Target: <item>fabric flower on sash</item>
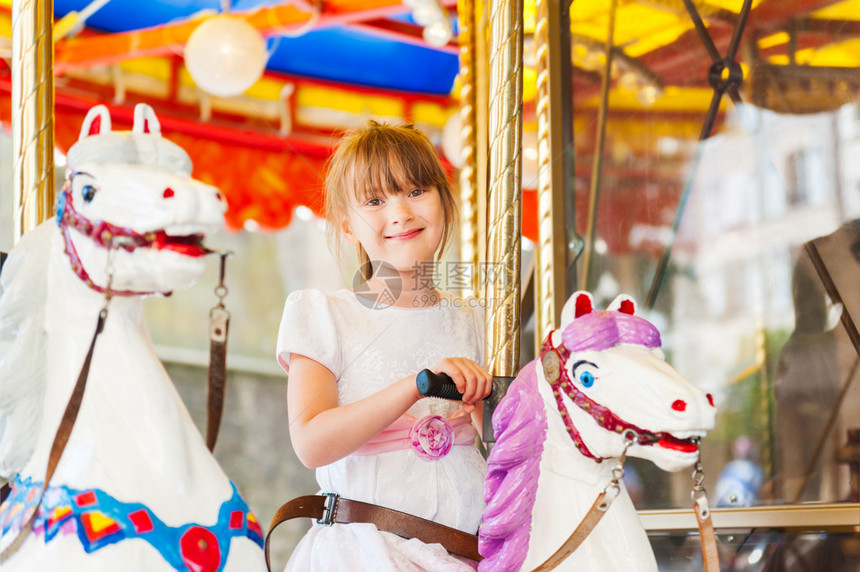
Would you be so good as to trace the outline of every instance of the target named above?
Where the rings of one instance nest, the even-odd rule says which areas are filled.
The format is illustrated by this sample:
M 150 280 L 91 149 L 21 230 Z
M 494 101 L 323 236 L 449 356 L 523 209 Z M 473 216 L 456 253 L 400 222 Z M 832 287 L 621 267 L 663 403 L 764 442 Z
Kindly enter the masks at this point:
M 424 417 L 415 422 L 410 432 L 411 446 L 415 453 L 422 458 L 430 460 L 445 456 L 451 449 L 454 439 L 454 429 L 442 416 L 434 415 Z

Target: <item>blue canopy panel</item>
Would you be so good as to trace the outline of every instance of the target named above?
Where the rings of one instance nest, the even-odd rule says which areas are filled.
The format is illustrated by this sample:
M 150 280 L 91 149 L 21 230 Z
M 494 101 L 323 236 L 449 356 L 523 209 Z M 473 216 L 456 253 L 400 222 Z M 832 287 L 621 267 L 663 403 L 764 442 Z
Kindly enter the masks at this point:
M 174 20 L 187 18 L 202 10 L 220 12 L 221 0 L 110 0 L 87 20 L 86 26 L 107 32 L 123 32 L 162 25 Z M 56 17 L 61 17 L 74 10 L 81 11 L 89 4 L 91 0 L 54 0 L 54 12 Z M 267 2 L 256 0 L 244 3 L 259 5 Z
M 417 45 L 402 43 L 341 27 L 333 27 L 310 32 L 298 38 L 274 37 L 268 42 L 272 52 L 267 68 L 273 71 L 358 85 L 411 92 L 448 95 L 458 70 L 458 56 Z M 185 19 L 203 10 L 220 11 L 221 0 L 173 0 L 169 1 L 111 0 L 88 19 L 87 26 L 107 32 L 123 32 L 162 25 L 180 19 Z M 55 15 L 60 18 L 72 10 L 82 10 L 90 0 L 54 0 Z M 235 0 L 232 9 L 240 11 L 275 3 L 271 0 Z
M 267 68 L 277 71 L 359 85 L 400 90 L 404 91 L 447 95 L 450 91 L 459 66 L 457 56 L 416 45 L 401 43 L 340 27 L 333 27 L 328 29 L 311 32 L 297 38 L 279 38 Z

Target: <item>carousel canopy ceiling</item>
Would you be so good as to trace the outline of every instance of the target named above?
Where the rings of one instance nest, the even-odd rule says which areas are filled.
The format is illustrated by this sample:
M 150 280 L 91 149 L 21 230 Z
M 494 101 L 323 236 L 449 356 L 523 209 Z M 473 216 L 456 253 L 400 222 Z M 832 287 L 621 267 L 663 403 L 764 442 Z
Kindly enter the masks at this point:
M 145 101 L 157 109 L 166 133 L 191 152 L 197 174 L 223 188 L 231 205 L 229 224 L 238 229 L 250 220 L 270 229 L 287 225 L 294 205 L 305 204 L 318 211 L 321 174 L 336 131 L 363 123 L 369 117 L 413 121 L 440 143 L 444 124 L 457 108 L 456 0 L 441 0 L 449 15 L 454 38 L 428 46 L 411 8 L 397 0 L 328 0 L 324 2 L 259 0 L 55 0 L 56 141 L 64 149 L 75 139 L 84 112 L 94 103 L 108 103 L 120 126 L 129 121 L 134 102 Z M 629 186 L 660 187 L 671 202 L 714 93 L 707 76 L 715 51 L 723 58 L 739 19 L 743 0 L 619 0 L 614 27 L 612 86 L 609 98 L 607 183 L 615 179 Z M 742 99 L 782 112 L 803 113 L 826 110 L 855 100 L 860 88 L 860 0 L 753 0 L 737 56 L 744 74 Z M 217 98 L 198 89 L 184 65 L 185 43 L 200 23 L 217 15 L 226 7 L 231 14 L 245 20 L 263 35 L 268 56 L 265 75 L 239 96 Z M 611 0 L 574 1 L 571 10 L 571 47 L 578 179 L 589 177 L 605 49 L 610 24 Z M 0 119 L 7 123 L 10 117 L 12 0 L 0 0 L 0 86 Z M 524 81 L 525 142 L 534 136 L 534 0 L 525 0 L 526 70 Z M 690 6 L 700 15 L 709 40 L 694 26 Z M 731 104 L 728 97 L 722 98 L 717 125 Z M 525 173 L 524 184 L 534 183 L 534 174 Z
M 310 4 L 267 0 L 236 0 L 230 9 L 234 14 L 258 18 L 253 22 L 268 38 L 269 57 L 267 67 L 272 72 L 304 76 L 352 84 L 422 93 L 447 94 L 458 70 L 457 57 L 452 49 L 441 51 L 417 44 L 420 33 L 407 42 L 406 32 L 400 42 L 388 28 L 401 23 L 400 16 L 409 16 L 409 9 L 398 2 L 340 0 L 325 3 L 319 25 L 297 37 L 289 37 L 311 14 Z M 147 28 L 155 36 L 152 47 L 155 52 L 160 47 L 182 54 L 183 31 L 176 37 L 169 36 L 172 30 L 184 30 L 183 25 L 189 21 L 198 21 L 221 11 L 220 0 L 188 0 L 172 1 L 110 0 L 87 20 L 87 26 L 97 32 L 142 37 Z M 58 18 L 83 9 L 89 4 L 86 0 L 55 0 L 54 8 Z M 94 51 L 89 54 L 95 59 L 105 56 Z M 62 62 L 63 51 L 58 50 L 58 60 Z M 80 61 L 71 60 L 69 65 L 80 65 Z

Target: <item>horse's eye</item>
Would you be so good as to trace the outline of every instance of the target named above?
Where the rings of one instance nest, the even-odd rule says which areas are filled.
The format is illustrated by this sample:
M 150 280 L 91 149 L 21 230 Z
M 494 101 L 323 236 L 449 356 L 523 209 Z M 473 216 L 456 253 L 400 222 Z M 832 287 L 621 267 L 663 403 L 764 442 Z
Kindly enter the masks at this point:
M 86 203 L 90 203 L 93 199 L 96 193 L 97 189 L 92 185 L 87 184 L 83 186 L 82 191 L 82 197 Z
M 580 381 L 584 387 L 588 388 L 593 386 L 595 379 L 593 374 L 589 371 L 585 371 L 580 374 Z

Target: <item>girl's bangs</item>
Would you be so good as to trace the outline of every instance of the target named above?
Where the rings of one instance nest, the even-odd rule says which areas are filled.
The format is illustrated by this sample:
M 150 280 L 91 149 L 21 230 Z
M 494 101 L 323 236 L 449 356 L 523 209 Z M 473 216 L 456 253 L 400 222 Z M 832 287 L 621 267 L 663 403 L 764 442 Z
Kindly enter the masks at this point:
M 433 168 L 433 159 L 425 157 L 426 149 L 400 141 L 369 141 L 361 149 L 357 149 L 350 176 L 353 182 L 352 191 L 354 198 L 361 203 L 375 197 L 403 193 L 417 187 L 425 187 L 431 185 L 438 187 L 445 183 L 444 178 L 440 181 Z

